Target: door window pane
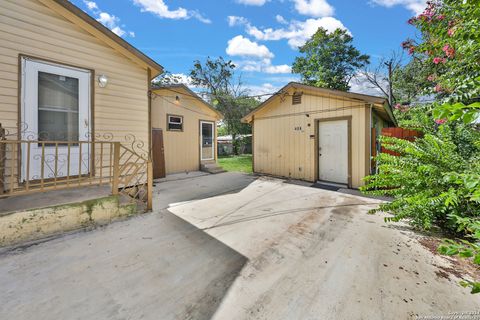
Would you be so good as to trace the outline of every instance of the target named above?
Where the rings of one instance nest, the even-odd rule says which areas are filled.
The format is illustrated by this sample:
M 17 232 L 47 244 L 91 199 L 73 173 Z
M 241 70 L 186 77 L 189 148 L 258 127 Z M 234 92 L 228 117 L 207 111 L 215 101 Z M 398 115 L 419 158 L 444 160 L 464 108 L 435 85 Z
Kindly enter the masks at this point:
M 53 74 L 42 72 L 38 72 L 38 133 L 40 141 L 50 140 L 51 141 L 79 141 L 79 79 Z
M 205 146 L 209 146 L 213 144 L 213 125 L 211 124 L 206 123 L 202 123 L 202 145 Z

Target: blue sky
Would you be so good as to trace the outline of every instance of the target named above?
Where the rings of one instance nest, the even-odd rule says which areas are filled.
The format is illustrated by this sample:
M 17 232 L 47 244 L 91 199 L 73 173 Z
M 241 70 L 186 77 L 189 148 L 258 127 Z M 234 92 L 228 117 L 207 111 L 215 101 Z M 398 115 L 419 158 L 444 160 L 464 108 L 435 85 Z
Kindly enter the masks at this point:
M 165 67 L 165 69 L 175 74 L 188 74 L 194 60 L 203 60 L 208 56 L 214 57 L 223 56 L 234 61 L 237 65 L 243 81 L 253 94 L 272 92 L 295 78 L 290 71 L 290 67 L 298 52 L 297 48 L 320 26 L 333 30 L 338 27 L 347 29 L 353 36 L 355 46 L 362 52 L 371 56 L 374 65 L 381 56 L 387 55 L 393 50 L 399 50 L 401 41 L 413 36 L 415 30 L 405 22 L 425 6 L 425 0 L 201 0 L 73 0 L 71 1 Z M 352 87 L 352 91 L 369 91 L 360 84 Z

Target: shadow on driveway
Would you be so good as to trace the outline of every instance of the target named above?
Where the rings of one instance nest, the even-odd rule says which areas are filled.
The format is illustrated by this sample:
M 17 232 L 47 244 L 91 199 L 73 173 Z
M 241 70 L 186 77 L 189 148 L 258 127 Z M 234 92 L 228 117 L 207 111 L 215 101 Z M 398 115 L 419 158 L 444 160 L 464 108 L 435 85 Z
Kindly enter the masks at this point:
M 246 262 L 246 258 L 197 228 L 168 212 L 160 214 L 148 214 L 92 231 L 73 234 L 26 248 L 0 254 L 0 319 L 153 319 L 210 319 L 224 296 Z

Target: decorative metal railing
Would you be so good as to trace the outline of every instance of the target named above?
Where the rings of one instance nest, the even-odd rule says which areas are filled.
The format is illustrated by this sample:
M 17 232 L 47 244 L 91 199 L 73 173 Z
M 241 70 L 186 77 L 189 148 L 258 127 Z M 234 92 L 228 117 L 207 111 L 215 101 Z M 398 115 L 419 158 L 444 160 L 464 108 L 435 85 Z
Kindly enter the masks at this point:
M 152 209 L 153 168 L 147 153 L 136 150 L 143 146 L 132 136 L 127 136 L 124 143 L 113 141 L 94 140 L 90 141 L 62 141 L 34 140 L 10 140 L 4 129 L 0 126 L 0 197 L 11 196 L 86 186 L 110 186 L 113 194 L 123 194 L 130 197 L 131 201 L 138 201 L 145 204 L 147 211 Z M 110 135 L 103 134 L 102 138 L 109 138 Z

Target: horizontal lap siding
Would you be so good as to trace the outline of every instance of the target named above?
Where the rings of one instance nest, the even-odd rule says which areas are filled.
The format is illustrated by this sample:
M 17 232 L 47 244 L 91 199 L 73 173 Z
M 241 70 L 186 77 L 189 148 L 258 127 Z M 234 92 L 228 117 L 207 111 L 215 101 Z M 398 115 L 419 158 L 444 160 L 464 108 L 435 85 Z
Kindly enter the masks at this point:
M 360 101 L 344 100 L 334 97 L 322 97 L 304 93 L 301 104 L 293 106 L 291 96 L 286 96 L 283 102 L 278 97 L 268 106 L 255 114 L 254 127 L 254 160 L 256 172 L 310 181 L 314 181 L 316 170 L 315 126 L 316 120 L 330 118 L 352 116 L 352 186 L 356 188 L 363 184 L 362 179 L 365 175 L 366 159 L 366 120 L 366 110 L 365 103 Z
M 110 79 L 106 88 L 99 88 L 95 80 L 94 130 L 99 134 L 106 132 L 113 134 L 114 140 L 124 142 L 126 134 L 132 134 L 148 147 L 148 98 L 147 94 L 148 78 L 146 70 L 91 35 L 54 12 L 37 1 L 33 0 L 10 1 L 6 0 L 0 2 L 0 122 L 15 133 L 18 120 L 18 55 L 22 54 L 94 70 L 96 75 L 105 74 Z
M 156 90 L 152 102 L 152 126 L 163 130 L 165 164 L 166 174 L 199 170 L 200 160 L 200 129 L 199 124 L 200 120 L 211 121 L 216 121 L 216 114 L 195 98 L 182 92 L 180 88 L 174 88 L 175 91 L 165 90 Z M 167 114 L 178 115 L 183 116 L 183 132 L 171 131 L 167 131 Z M 180 98 L 176 102 L 176 96 Z

